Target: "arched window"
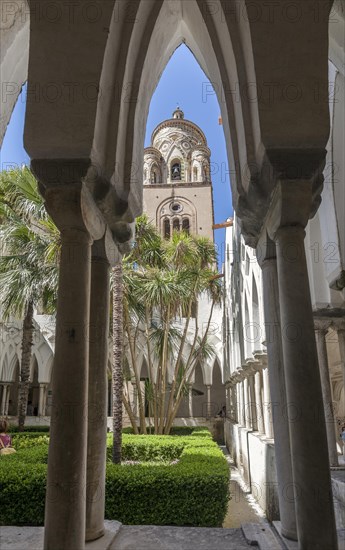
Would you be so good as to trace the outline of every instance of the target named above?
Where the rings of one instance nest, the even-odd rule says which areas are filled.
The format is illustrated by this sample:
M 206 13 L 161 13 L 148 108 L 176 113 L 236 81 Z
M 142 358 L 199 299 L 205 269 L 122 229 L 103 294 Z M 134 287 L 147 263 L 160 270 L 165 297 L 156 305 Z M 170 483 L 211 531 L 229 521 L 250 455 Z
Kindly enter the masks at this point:
M 167 217 L 164 221 L 163 226 L 164 238 L 166 239 L 170 239 L 170 221 Z
M 198 178 L 198 172 L 197 167 L 194 167 L 193 170 L 193 181 L 196 182 L 197 182 Z
M 160 183 L 160 174 L 158 166 L 155 164 L 154 164 L 151 169 L 151 183 L 153 184 Z
M 190 234 L 190 223 L 189 218 L 183 218 L 182 225 L 182 230 L 188 234 Z
M 171 179 L 174 180 L 181 180 L 181 163 L 178 161 L 173 161 L 171 168 Z
M 178 218 L 174 218 L 173 223 L 173 230 L 175 231 L 179 231 L 180 229 L 180 220 Z
M 203 165 L 203 177 L 204 181 L 209 182 L 210 180 L 210 171 L 208 162 L 204 162 Z

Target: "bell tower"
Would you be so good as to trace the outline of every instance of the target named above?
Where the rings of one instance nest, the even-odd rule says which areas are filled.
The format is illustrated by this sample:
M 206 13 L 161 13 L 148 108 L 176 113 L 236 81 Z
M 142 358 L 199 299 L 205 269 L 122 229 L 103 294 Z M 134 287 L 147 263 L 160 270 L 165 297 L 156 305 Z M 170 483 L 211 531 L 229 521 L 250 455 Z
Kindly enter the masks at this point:
M 166 239 L 171 238 L 173 231 L 185 231 L 191 234 L 207 237 L 214 241 L 213 228 L 214 220 L 212 186 L 210 174 L 210 158 L 211 152 L 207 145 L 206 137 L 200 128 L 192 122 L 184 118 L 184 113 L 178 106 L 170 118 L 160 123 L 152 133 L 151 145 L 144 150 L 144 211 L 160 232 Z

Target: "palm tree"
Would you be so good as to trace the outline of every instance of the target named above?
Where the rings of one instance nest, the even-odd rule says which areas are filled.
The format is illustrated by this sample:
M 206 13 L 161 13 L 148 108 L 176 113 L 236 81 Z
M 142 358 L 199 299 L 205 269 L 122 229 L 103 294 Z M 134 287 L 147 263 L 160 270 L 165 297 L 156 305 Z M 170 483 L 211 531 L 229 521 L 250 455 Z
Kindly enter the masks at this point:
M 36 179 L 27 167 L 0 172 L 0 241 L 2 245 L 2 253 L 0 257 L 0 302 L 3 316 L 7 318 L 12 315 L 23 319 L 19 393 L 18 400 L 18 422 L 20 431 L 24 430 L 30 380 L 30 368 L 34 326 L 33 321 L 35 307 L 40 306 L 49 313 L 54 310 L 56 299 L 58 276 L 58 259 L 60 247 L 60 236 L 58 230 L 46 212 L 43 200 L 38 191 Z
M 136 245 L 131 253 L 124 261 L 124 328 L 129 350 L 130 366 L 138 390 L 139 420 L 141 433 L 146 433 L 145 400 L 149 402 L 149 416 L 153 417 L 155 433 L 169 433 L 176 414 L 193 376 L 198 361 L 212 353 L 207 341 L 207 337 L 214 307 L 220 299 L 220 290 L 219 277 L 214 270 L 216 255 L 213 243 L 207 239 L 188 235 L 184 233 L 174 233 L 171 241 L 164 241 L 145 217 L 138 219 Z M 210 313 L 206 328 L 202 333 L 198 324 L 198 300 L 202 294 L 207 292 L 210 297 Z M 149 377 L 145 397 L 140 390 L 140 380 L 139 363 L 143 353 L 147 358 Z M 131 409 L 129 395 L 123 397 L 126 409 Z M 194 332 L 192 343 L 187 335 Z M 179 318 L 183 318 L 182 324 L 177 322 Z
M 113 393 L 113 450 L 112 454 L 113 462 L 117 464 L 121 463 L 122 445 L 122 413 L 123 401 L 122 397 L 123 393 L 123 289 L 122 264 L 121 262 L 113 268 L 112 273 L 113 312 L 113 367 L 112 371 Z

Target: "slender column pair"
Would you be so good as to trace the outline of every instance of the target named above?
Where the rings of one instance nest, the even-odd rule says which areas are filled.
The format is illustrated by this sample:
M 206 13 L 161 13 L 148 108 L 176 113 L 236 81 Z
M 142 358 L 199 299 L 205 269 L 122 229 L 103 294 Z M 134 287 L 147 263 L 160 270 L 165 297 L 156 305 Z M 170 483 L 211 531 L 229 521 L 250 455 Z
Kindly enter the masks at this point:
M 211 418 L 212 411 L 211 410 L 211 385 L 206 385 L 207 393 L 206 398 L 207 396 L 206 409 L 206 418 L 209 419 Z
M 3 416 L 8 414 L 8 410 L 9 392 L 10 394 L 9 390 L 10 386 L 8 384 L 4 384 L 2 385 L 3 387 L 1 403 L 0 414 Z
M 339 323 L 339 324 L 336 328 L 337 331 L 338 341 L 340 356 L 342 364 L 343 379 L 344 389 L 345 387 L 345 321 L 343 321 Z
M 255 383 L 255 397 L 256 407 L 257 429 L 260 435 L 264 435 L 265 432 L 264 415 L 262 399 L 262 390 L 261 392 L 262 386 L 262 366 L 259 362 L 254 365 L 255 371 L 254 379 Z
M 264 410 L 264 415 L 265 435 L 269 438 L 273 438 L 273 418 L 272 411 L 273 407 L 272 394 L 270 388 L 270 378 L 268 369 L 264 368 L 262 372 L 263 378 L 263 388 Z
M 189 417 L 192 418 L 193 418 L 193 400 L 192 385 L 190 385 L 188 389 L 188 403 Z
M 336 445 L 336 428 L 334 415 L 332 394 L 329 370 L 326 340 L 326 334 L 331 323 L 317 318 L 314 322 L 317 348 L 321 382 L 326 427 L 329 459 L 330 466 L 335 467 L 339 465 L 338 460 L 338 455 Z
M 265 433 L 267 437 L 273 437 L 270 410 L 271 408 L 275 443 L 275 451 L 278 482 L 278 495 L 282 535 L 290 539 L 297 540 L 297 534 L 291 454 L 289 430 L 289 426 L 285 410 L 287 401 L 281 337 L 279 298 L 279 290 L 274 243 L 266 236 L 264 242 L 260 242 L 257 254 L 258 260 L 262 270 L 263 292 L 266 340 L 268 356 L 268 367 L 263 370 L 264 400 L 264 417 Z
M 248 401 L 246 414 L 248 418 L 248 425 L 250 430 L 257 431 L 258 421 L 258 417 L 256 403 L 255 377 L 255 367 L 254 369 L 255 361 L 248 361 L 248 375 L 247 379 L 248 389 Z
M 87 476 L 86 499 L 86 541 L 97 539 L 104 534 L 105 496 L 106 440 L 107 428 L 107 406 L 108 380 L 107 374 L 108 358 L 109 315 L 110 309 L 110 267 L 104 244 L 104 239 L 93 242 L 91 259 L 90 331 L 89 358 L 88 415 L 87 450 Z
M 268 235 L 276 242 L 278 285 L 275 302 L 280 305 L 280 324 L 286 392 L 286 412 L 289 428 L 296 518 L 299 547 L 304 550 L 337 550 L 337 540 L 329 465 L 327 441 L 320 376 L 314 330 L 314 325 L 304 242 L 305 233 L 304 229 L 308 221 L 312 207 L 312 181 L 301 180 L 282 180 L 278 182 L 267 221 Z M 266 290 L 272 297 L 272 285 L 265 284 Z M 270 302 L 270 297 L 265 298 L 265 310 Z M 271 364 L 270 375 L 274 370 L 274 364 Z
M 44 550 L 84 550 L 85 540 L 99 537 L 104 532 L 104 486 L 106 419 L 106 377 L 109 289 L 109 267 L 98 252 L 94 255 L 91 274 L 91 241 L 101 239 L 106 229 L 98 220 L 90 202 L 83 194 L 83 187 L 79 182 L 48 188 L 45 195 L 47 209 L 52 216 L 61 233 L 61 250 L 57 312 L 55 353 L 52 377 L 52 407 L 46 500 Z M 90 332 L 90 305 L 92 312 Z
M 47 384 L 41 383 L 40 382 L 39 389 L 39 396 L 38 415 L 40 416 L 44 416 L 45 414 L 46 409 L 47 389 Z

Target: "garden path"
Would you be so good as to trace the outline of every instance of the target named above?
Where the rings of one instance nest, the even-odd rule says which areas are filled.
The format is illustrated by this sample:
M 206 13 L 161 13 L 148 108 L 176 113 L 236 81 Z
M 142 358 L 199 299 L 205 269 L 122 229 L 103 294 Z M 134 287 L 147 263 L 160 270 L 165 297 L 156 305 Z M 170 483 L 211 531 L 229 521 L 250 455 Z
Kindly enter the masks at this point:
M 240 528 L 242 524 L 253 523 L 262 523 L 265 519 L 264 513 L 246 487 L 242 479 L 238 470 L 235 466 L 225 446 L 220 446 L 228 461 L 231 469 L 230 489 L 231 499 L 228 506 L 228 511 L 223 524 L 223 528 Z

